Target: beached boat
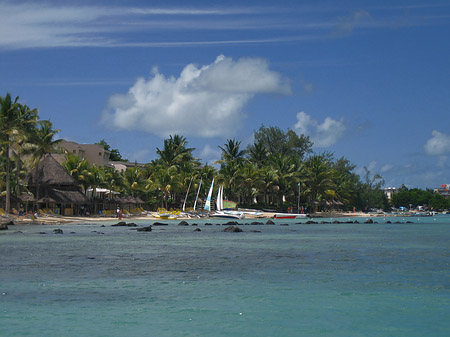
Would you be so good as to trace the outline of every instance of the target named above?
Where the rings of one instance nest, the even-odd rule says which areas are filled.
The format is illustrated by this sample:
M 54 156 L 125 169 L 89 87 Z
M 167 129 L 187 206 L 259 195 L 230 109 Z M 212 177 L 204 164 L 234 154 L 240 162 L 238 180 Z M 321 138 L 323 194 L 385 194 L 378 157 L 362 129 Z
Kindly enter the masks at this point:
M 284 213 L 276 213 L 273 218 L 276 219 L 303 219 L 308 217 L 308 215 L 306 214 L 302 214 Z
M 212 214 L 210 215 L 211 217 L 220 218 L 242 219 L 244 219 L 246 215 L 242 212 L 237 211 L 225 210 L 223 208 L 223 186 L 222 184 L 219 188 L 217 197 L 216 202 L 216 211 Z
M 153 217 L 160 219 L 172 220 L 177 219 L 180 215 L 180 211 L 161 211 L 156 214 L 153 215 Z
M 245 214 L 241 212 L 231 213 L 233 212 L 225 211 L 217 211 L 209 216 L 216 218 L 222 218 L 239 219 L 243 219 L 245 218 Z

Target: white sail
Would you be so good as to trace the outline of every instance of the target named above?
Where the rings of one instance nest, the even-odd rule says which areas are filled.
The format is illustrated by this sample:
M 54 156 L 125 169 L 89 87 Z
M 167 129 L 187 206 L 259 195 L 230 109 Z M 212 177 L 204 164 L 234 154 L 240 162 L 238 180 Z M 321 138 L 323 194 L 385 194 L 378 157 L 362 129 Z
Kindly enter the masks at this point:
M 220 186 L 220 197 L 219 202 L 220 206 L 220 210 L 223 210 L 224 209 L 223 202 L 223 186 L 224 185 Z
M 198 189 L 196 196 L 195 203 L 194 201 L 193 211 L 197 210 L 196 209 L 197 202 L 200 190 L 202 184 L 202 180 L 201 178 Z
M 214 183 L 214 178 L 213 178 L 210 189 L 207 196 L 206 202 L 204 208 L 207 211 L 211 211 L 211 200 L 212 194 Z
M 222 192 L 223 194 L 222 188 L 224 187 L 220 186 L 219 187 L 216 202 L 216 211 L 222 211 L 223 209 L 223 199 Z

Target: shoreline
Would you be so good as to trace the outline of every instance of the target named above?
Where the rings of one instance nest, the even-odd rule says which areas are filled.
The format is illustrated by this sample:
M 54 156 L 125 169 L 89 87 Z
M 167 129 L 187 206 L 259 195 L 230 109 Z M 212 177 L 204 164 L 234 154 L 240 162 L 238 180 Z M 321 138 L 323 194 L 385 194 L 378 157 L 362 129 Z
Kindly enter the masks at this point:
M 5 223 L 10 221 L 20 225 L 57 225 L 72 224 L 88 222 L 124 221 L 140 221 L 144 220 L 149 221 L 166 221 L 169 219 L 163 219 L 152 216 L 157 212 L 153 212 L 146 215 L 134 215 L 123 217 L 120 221 L 117 217 L 109 216 L 60 216 L 62 215 L 40 216 L 34 220 L 28 216 L 20 216 L 14 215 L 6 216 L 2 216 L 0 223 Z M 361 212 L 329 212 L 323 213 L 319 212 L 308 216 L 309 219 L 332 218 L 361 218 L 384 217 L 400 217 L 410 216 L 412 215 L 385 214 L 369 214 Z M 245 220 L 270 219 L 274 219 L 275 212 L 262 212 L 262 215 L 250 215 L 246 214 Z M 183 221 L 197 219 L 185 216 L 181 216 L 175 219 L 171 219 L 168 221 Z

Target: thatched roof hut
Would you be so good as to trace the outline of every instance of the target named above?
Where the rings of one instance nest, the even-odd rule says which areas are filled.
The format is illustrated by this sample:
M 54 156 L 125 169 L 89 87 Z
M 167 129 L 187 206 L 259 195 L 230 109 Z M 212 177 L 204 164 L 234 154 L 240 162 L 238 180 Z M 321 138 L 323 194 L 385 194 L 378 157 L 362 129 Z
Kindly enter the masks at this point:
M 77 186 L 77 181 L 50 155 L 46 155 L 31 172 L 28 177 L 28 186 L 34 186 L 38 185 L 43 186 L 49 185 L 68 186 Z
M 37 165 L 28 176 L 28 185 L 30 190 L 34 190 L 34 195 L 39 198 L 38 203 L 48 203 L 73 204 L 88 204 L 89 200 L 81 191 L 76 181 L 51 155 L 47 155 Z M 40 199 L 39 196 L 45 196 Z

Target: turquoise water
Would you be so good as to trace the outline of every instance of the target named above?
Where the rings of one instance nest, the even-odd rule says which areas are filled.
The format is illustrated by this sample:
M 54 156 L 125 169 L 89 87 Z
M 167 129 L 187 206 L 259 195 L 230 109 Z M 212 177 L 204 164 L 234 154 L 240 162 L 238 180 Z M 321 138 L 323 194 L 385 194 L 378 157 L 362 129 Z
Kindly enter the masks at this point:
M 397 221 L 413 221 L 413 224 L 385 224 L 383 218 L 376 219 L 380 224 L 296 224 L 305 220 L 279 220 L 276 225 L 242 225 L 243 233 L 224 233 L 221 220 L 208 227 L 202 220 L 195 221 L 199 226 L 177 226 L 177 220 L 150 232 L 138 232 L 126 227 L 111 227 L 111 223 L 92 223 L 56 226 L 15 226 L 0 234 L 0 336 L 251 336 L 447 336 L 450 329 L 450 216 L 385 219 Z M 54 228 L 63 228 L 64 234 L 53 234 Z M 141 227 L 152 222 L 135 221 Z

